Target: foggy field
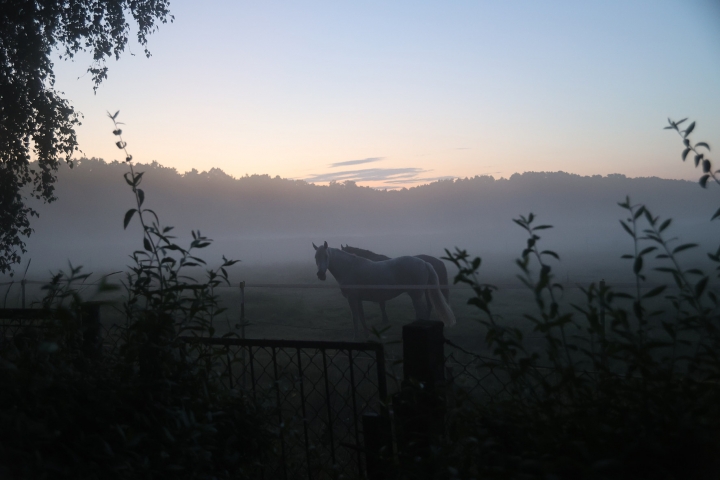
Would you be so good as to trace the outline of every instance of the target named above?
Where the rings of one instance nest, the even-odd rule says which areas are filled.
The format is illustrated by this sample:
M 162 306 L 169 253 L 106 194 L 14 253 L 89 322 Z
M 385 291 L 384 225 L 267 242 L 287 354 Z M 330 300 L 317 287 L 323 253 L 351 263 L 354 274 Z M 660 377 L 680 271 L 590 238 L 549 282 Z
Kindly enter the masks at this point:
M 246 338 L 353 341 L 353 325 L 349 307 L 332 276 L 325 283 L 315 279 L 315 265 L 309 263 L 266 266 L 239 266 L 231 276 L 233 286 L 219 288 L 220 304 L 228 309 L 213 320 L 217 336 L 233 330 L 240 335 L 240 280 L 246 281 L 245 300 Z M 514 276 L 518 270 L 508 258 L 506 274 L 498 272 L 481 280 L 499 287 L 491 306 L 492 311 L 505 325 L 518 327 L 524 332 L 529 348 L 540 341 L 539 333 L 532 332 L 532 323 L 522 315 L 527 314 L 535 315 L 538 311 L 532 293 Z M 489 353 L 484 350 L 485 327 L 478 321 L 485 318 L 481 310 L 466 304 L 472 293 L 468 287 L 451 285 L 450 304 L 458 322 L 454 327 L 445 329 L 446 338 L 466 349 L 479 353 Z M 562 309 L 572 309 L 571 304 L 584 305 L 586 299 L 579 286 L 587 288 L 591 282 L 603 278 L 617 290 L 632 292 L 630 265 L 624 270 L 597 269 L 598 277 L 558 274 L 558 280 L 564 288 L 558 299 Z M 391 325 L 382 334 L 381 341 L 388 343 L 389 353 L 400 355 L 400 346 L 395 342 L 401 339 L 402 326 L 414 320 L 414 311 L 409 297 L 405 293 L 385 304 Z M 109 302 L 100 310 L 104 325 L 122 324 L 121 293 L 95 295 L 96 285 L 88 285 L 81 288 L 84 299 Z M 378 303 L 363 302 L 368 327 L 382 331 L 386 326 L 382 324 Z M 20 307 L 20 285 L 0 286 L 0 297 L 7 307 Z M 43 294 L 38 283 L 26 285 L 27 306 L 37 306 Z M 451 281 L 456 271 L 447 261 Z M 313 288 L 282 287 L 287 284 L 301 285 Z M 100 275 L 94 275 L 87 282 L 97 281 Z M 583 334 L 573 328 L 567 334 Z M 110 276 L 117 282 L 121 279 L 121 275 Z M 260 283 L 272 287 L 254 287 Z M 379 340 L 372 333 L 369 340 Z
M 527 236 L 511 219 L 534 212 L 541 223 L 555 226 L 542 232 L 539 247 L 559 253 L 561 261 L 550 260 L 556 281 L 567 288 L 559 303 L 566 310 L 585 301 L 579 288 L 604 279 L 609 286 L 630 285 L 634 280 L 630 263 L 620 257 L 633 251 L 633 242 L 617 222 L 627 214 L 616 204 L 630 194 L 635 201 L 647 204 L 656 215 L 675 218 L 667 234 L 702 246 L 681 254 L 684 269 L 702 265 L 717 236 L 716 226 L 708 221 L 715 208 L 707 203 L 708 195 L 693 182 L 652 178 L 628 178 L 622 175 L 582 177 L 561 172 L 530 172 L 501 180 L 488 176 L 437 182 L 400 191 L 382 191 L 360 187 L 351 182 L 321 186 L 304 182 L 258 175 L 235 179 L 218 170 L 182 175 L 175 170 L 154 164 L 135 166 L 147 173 L 143 178 L 147 204 L 173 229 L 177 244 L 186 248 L 192 239 L 189 231 L 196 229 L 215 241 L 207 248 L 194 252 L 208 262 L 208 268 L 217 268 L 223 255 L 242 261 L 228 269 L 233 287 L 218 290 L 227 311 L 214 320 L 217 333 L 221 335 L 239 323 L 239 281 L 246 281 L 246 338 L 352 340 L 353 326 L 349 307 L 331 276 L 325 284 L 316 278 L 312 244 L 327 241 L 330 247 L 348 244 L 391 256 L 426 254 L 440 258 L 457 247 L 482 258 L 479 281 L 500 287 L 490 308 L 508 325 L 517 326 L 532 336 L 530 323 L 522 314 L 537 312 L 531 293 L 518 282 L 515 261 L 526 246 Z M 13 286 L 0 286 L 0 302 L 8 307 L 21 305 L 19 284 L 29 264 L 26 306 L 43 297 L 39 286 L 60 269 L 68 272 L 68 263 L 84 266 L 83 273 L 94 272 L 89 282 L 98 282 L 102 275 L 129 270 L 131 252 L 142 247 L 142 231 L 135 219 L 123 230 L 122 216 L 132 205 L 132 193 L 122 179 L 126 165 L 83 158 L 72 171 L 60 169 L 59 202 L 38 206 L 41 215 L 28 242 L 28 251 L 14 278 L 0 277 L 0 283 L 15 281 Z M 485 332 L 479 310 L 466 305 L 470 290 L 452 289 L 450 303 L 459 323 L 445 333 L 450 340 L 473 351 L 480 351 Z M 389 343 L 400 338 L 402 326 L 415 319 L 409 296 L 403 295 L 386 303 L 391 326 L 382 334 Z M 369 326 L 382 329 L 378 304 L 365 302 L 364 308 Z M 108 304 L 101 313 L 107 323 L 119 322 L 123 316 Z M 86 300 L 113 300 L 94 296 L 90 285 L 82 292 Z M 672 281 L 655 274 L 648 274 L 648 284 Z M 280 284 L 299 284 L 332 288 L 283 288 Z M 647 258 L 647 272 L 661 263 Z M 457 270 L 446 262 L 451 280 Z M 256 288 L 256 284 L 273 284 L 277 288 Z M 110 280 L 119 281 L 125 274 L 116 274 Z

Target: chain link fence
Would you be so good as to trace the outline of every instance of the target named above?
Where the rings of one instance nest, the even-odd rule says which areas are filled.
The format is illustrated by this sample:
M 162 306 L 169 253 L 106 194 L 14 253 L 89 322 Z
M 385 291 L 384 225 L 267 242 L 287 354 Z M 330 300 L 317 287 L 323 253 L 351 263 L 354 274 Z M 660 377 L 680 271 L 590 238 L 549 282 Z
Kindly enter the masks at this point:
M 228 387 L 244 389 L 269 411 L 275 435 L 275 447 L 265 463 L 264 479 L 305 479 L 364 478 L 365 456 L 363 447 L 362 414 L 379 412 L 387 399 L 387 390 L 384 351 L 382 344 L 372 343 L 329 342 L 279 340 L 254 340 L 231 338 L 184 338 L 187 342 L 208 346 L 218 361 L 217 368 L 222 374 L 219 379 Z
M 558 368 L 538 365 L 530 367 L 530 373 L 523 375 L 522 382 L 513 377 L 513 372 L 501 363 L 498 359 L 484 356 L 467 350 L 445 338 L 445 358 L 446 378 L 453 387 L 453 393 L 457 404 L 468 403 L 476 407 L 510 398 L 515 395 L 525 396 L 538 394 L 538 387 L 544 386 L 550 388 L 554 385 L 559 385 L 562 380 L 563 373 Z M 598 381 L 598 372 L 577 369 L 573 369 L 572 374 L 575 380 L 589 383 Z

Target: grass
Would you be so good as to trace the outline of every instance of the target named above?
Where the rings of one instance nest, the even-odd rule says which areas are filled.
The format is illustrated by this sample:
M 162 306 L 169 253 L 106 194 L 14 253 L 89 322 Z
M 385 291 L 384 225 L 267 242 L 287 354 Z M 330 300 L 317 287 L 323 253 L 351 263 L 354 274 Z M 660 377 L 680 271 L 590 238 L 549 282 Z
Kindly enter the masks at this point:
M 353 339 L 353 327 L 349 306 L 331 278 L 323 284 L 314 277 L 314 265 L 243 266 L 233 283 L 237 286 L 239 278 L 245 280 L 249 286 L 245 290 L 245 334 L 247 338 L 300 339 L 307 340 L 349 341 Z M 522 315 L 534 310 L 534 301 L 531 293 L 510 275 L 486 280 L 500 286 L 493 301 L 493 309 L 506 323 L 524 329 L 532 348 L 533 336 L 530 324 Z M 466 288 L 456 288 L 451 291 L 451 306 L 458 320 L 457 326 L 445 330 L 446 338 L 471 351 L 483 354 L 485 328 L 478 321 L 481 312 L 466 303 L 473 291 Z M 215 319 L 214 326 L 219 335 L 235 329 L 239 334 L 240 314 L 240 290 L 238 286 L 228 287 L 219 287 L 220 303 L 228 309 Z M 388 342 L 401 340 L 402 326 L 414 320 L 414 311 L 408 295 L 402 295 L 386 303 L 390 326 L 383 334 Z M 84 295 L 87 299 L 109 301 L 101 310 L 101 317 L 106 326 L 123 323 L 123 316 L 119 309 L 120 292 L 99 297 L 93 295 L 94 286 L 84 287 Z M 380 330 L 385 328 L 381 321 L 379 306 L 375 303 L 365 302 L 364 307 L 368 327 Z M 577 284 L 566 284 L 562 303 L 583 303 L 583 295 Z M 26 289 L 26 303 L 28 307 L 36 306 L 43 293 L 39 285 L 27 284 Z M 0 295 L 5 296 L 7 288 L 11 288 L 7 298 L 7 308 L 20 307 L 19 283 L 0 290 Z M 330 288 L 254 288 L 252 284 L 307 284 L 313 286 L 323 285 Z M 449 265 L 449 274 L 454 275 L 454 269 Z M 95 274 L 88 282 L 94 281 Z

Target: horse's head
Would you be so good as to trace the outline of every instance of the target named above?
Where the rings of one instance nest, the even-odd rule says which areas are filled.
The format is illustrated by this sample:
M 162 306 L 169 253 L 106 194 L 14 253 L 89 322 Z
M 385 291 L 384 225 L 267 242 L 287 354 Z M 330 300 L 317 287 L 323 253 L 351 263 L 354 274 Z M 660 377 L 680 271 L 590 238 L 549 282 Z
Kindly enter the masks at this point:
M 317 247 L 313 242 L 313 246 L 316 251 L 315 255 L 315 259 L 317 267 L 318 267 L 317 276 L 320 280 L 326 280 L 326 272 L 328 268 L 329 264 L 330 257 L 328 249 L 328 245 L 326 241 L 325 241 L 323 246 Z

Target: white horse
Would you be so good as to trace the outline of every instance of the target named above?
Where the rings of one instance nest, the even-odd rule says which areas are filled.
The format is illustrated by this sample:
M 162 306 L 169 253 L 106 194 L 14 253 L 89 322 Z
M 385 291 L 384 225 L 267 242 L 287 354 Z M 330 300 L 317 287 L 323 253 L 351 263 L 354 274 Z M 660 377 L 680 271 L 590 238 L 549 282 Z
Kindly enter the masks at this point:
M 330 272 L 340 285 L 342 293 L 348 300 L 353 317 L 355 338 L 358 338 L 358 328 L 361 321 L 366 338 L 368 332 L 361 305 L 362 301 L 384 302 L 406 292 L 411 298 L 417 319 L 429 319 L 429 310 L 424 300 L 426 292 L 434 309 L 446 326 L 453 326 L 456 322 L 454 315 L 441 293 L 437 274 L 431 265 L 418 257 L 402 256 L 387 260 L 374 262 L 335 248 L 329 248 L 326 241 L 323 246 L 318 247 L 314 244 L 318 279 L 325 281 L 326 271 Z M 362 288 L 343 288 L 346 286 L 426 286 L 427 288 L 412 289 Z

